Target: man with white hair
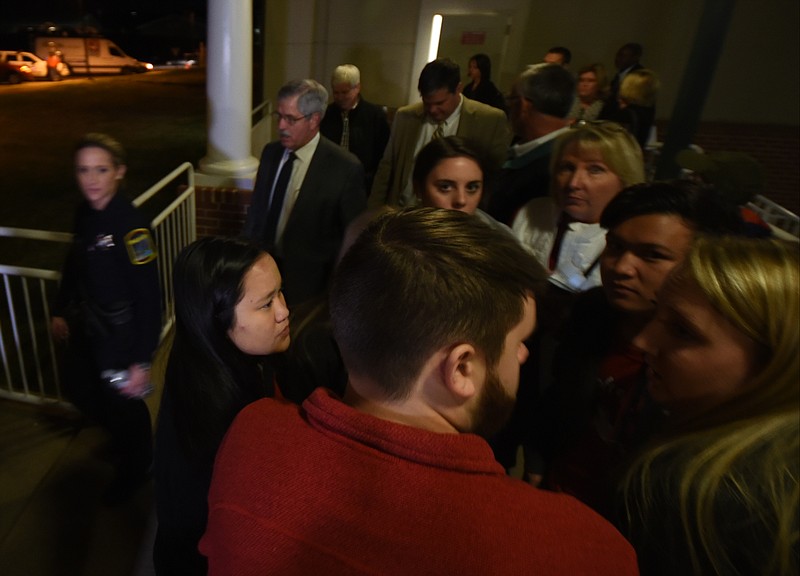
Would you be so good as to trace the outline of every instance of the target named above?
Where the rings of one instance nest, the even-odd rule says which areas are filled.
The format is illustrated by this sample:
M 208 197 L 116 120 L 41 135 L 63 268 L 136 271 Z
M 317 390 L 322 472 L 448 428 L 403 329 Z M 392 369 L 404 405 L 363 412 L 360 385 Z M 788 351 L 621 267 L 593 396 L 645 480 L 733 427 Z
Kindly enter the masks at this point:
M 384 108 L 365 100 L 361 95 L 360 71 L 354 64 L 343 64 L 335 68 L 331 78 L 332 100 L 319 127 L 321 134 L 356 155 L 364 167 L 366 191 L 370 189 L 373 178 L 389 138 L 389 126 Z

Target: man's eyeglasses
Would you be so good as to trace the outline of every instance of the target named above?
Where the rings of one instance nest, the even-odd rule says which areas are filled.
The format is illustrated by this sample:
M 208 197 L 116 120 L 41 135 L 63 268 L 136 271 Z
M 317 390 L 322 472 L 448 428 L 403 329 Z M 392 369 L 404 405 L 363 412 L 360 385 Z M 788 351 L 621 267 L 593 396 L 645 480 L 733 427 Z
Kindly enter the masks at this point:
M 271 113 L 276 122 L 283 120 L 290 126 L 294 126 L 298 122 L 305 119 L 309 118 L 313 114 L 309 114 L 298 117 L 291 116 L 287 115 L 283 115 L 276 111 Z

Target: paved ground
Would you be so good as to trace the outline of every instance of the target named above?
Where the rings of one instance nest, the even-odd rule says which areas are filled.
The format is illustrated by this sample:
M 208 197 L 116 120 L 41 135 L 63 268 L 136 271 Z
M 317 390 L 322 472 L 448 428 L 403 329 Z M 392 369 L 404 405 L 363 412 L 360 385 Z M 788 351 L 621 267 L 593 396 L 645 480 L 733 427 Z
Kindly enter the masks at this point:
M 5 576 L 123 576 L 152 574 L 151 548 L 154 526 L 152 485 L 143 486 L 128 502 L 114 507 L 103 506 L 101 496 L 112 475 L 112 465 L 102 458 L 107 439 L 99 427 L 83 425 L 75 416 L 58 409 L 43 409 L 11 401 L 0 401 L 0 572 Z
M 158 71 L 140 75 L 87 78 L 71 78 L 61 82 L 36 81 L 15 85 L 0 85 L 0 181 L 0 226 L 69 231 L 75 206 L 80 199 L 73 175 L 72 154 L 75 143 L 86 132 L 97 131 L 107 132 L 121 141 L 128 153 L 128 171 L 124 191 L 131 198 L 144 191 L 185 160 L 196 164 L 206 151 L 206 108 L 204 69 L 179 70 Z M 4 247 L 0 244 L 0 263 L 9 263 L 4 256 L 18 258 L 40 248 Z

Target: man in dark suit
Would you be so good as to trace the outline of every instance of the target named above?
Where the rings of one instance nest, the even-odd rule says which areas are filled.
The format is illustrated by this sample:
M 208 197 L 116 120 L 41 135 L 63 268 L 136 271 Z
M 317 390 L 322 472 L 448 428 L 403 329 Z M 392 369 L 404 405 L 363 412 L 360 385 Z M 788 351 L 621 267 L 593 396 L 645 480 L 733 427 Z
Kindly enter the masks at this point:
M 575 82 L 572 74 L 560 65 L 544 63 L 530 66 L 522 72 L 514 84 L 509 99 L 509 115 L 516 142 L 508 152 L 508 157 L 491 192 L 487 212 L 499 221 L 511 225 L 518 210 L 532 198 L 548 195 L 550 183 L 550 155 L 555 139 L 568 128 L 569 122 L 566 118 L 571 108 L 574 97 Z
M 499 168 L 504 159 L 511 136 L 504 111 L 461 96 L 460 68 L 451 59 L 441 58 L 428 63 L 421 72 L 418 84 L 422 102 L 401 107 L 395 115 L 388 144 L 379 165 L 372 187 L 369 200 L 370 207 L 376 207 L 386 204 L 392 206 L 405 206 L 414 204 L 411 178 L 415 157 L 419 150 L 433 138 L 457 135 L 469 141 L 470 145 L 484 157 L 489 173 Z
M 278 125 L 279 141 L 269 143 L 263 150 L 243 234 L 260 244 L 275 257 L 281 271 L 285 298 L 290 305 L 296 305 L 324 292 L 333 269 L 346 227 L 366 206 L 363 169 L 357 157 L 318 134 L 327 101 L 327 90 L 313 79 L 290 81 L 279 90 L 277 111 L 273 113 Z
M 643 52 L 642 45 L 637 43 L 628 43 L 619 48 L 615 56 L 615 66 L 617 71 L 611 82 L 609 94 L 605 109 L 606 114 L 612 116 L 619 110 L 618 101 L 619 90 L 622 82 L 626 75 L 632 71 L 643 68 L 643 66 L 640 62 Z
M 366 101 L 361 95 L 360 71 L 355 65 L 345 64 L 336 67 L 331 78 L 332 97 L 333 101 L 328 107 L 320 126 L 321 134 L 356 155 L 364 166 L 366 190 L 370 189 L 373 178 L 389 137 L 389 126 L 384 108 Z

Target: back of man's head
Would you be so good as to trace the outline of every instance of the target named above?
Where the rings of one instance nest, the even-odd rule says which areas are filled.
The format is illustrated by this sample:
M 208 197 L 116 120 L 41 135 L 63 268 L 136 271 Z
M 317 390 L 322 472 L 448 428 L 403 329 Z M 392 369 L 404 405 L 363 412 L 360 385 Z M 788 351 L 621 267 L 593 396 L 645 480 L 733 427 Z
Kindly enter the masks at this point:
M 640 216 L 651 215 L 670 215 L 679 217 L 683 223 L 695 233 L 714 235 L 742 234 L 743 225 L 738 208 L 719 191 L 702 183 L 685 180 L 667 180 L 636 184 L 623 189 L 606 207 L 601 216 L 600 223 L 602 227 L 611 230 L 627 221 Z
M 423 208 L 403 211 L 389 211 L 377 217 L 359 237 L 341 261 L 334 276 L 330 298 L 334 335 L 350 375 L 368 380 L 381 391 L 387 400 L 400 400 L 407 397 L 424 364 L 437 350 L 460 343 L 470 343 L 485 356 L 487 366 L 495 367 L 502 353 L 506 335 L 523 317 L 525 297 L 539 291 L 547 276 L 541 266 L 511 235 L 491 228 L 476 217 L 453 210 Z
M 455 92 L 460 82 L 460 70 L 458 64 L 448 58 L 439 58 L 430 62 L 425 66 L 420 74 L 418 85 L 419 94 L 423 96 L 444 88 L 449 92 Z
M 567 67 L 571 61 L 571 51 L 567 48 L 563 46 L 554 46 L 549 49 L 545 55 L 544 61 L 547 63 L 552 63 Z
M 526 70 L 521 73 L 517 81 L 517 89 L 520 96 L 530 101 L 538 113 L 560 118 L 564 118 L 568 115 L 574 99 L 575 81 L 571 73 L 560 65 L 543 63 L 529 66 Z

